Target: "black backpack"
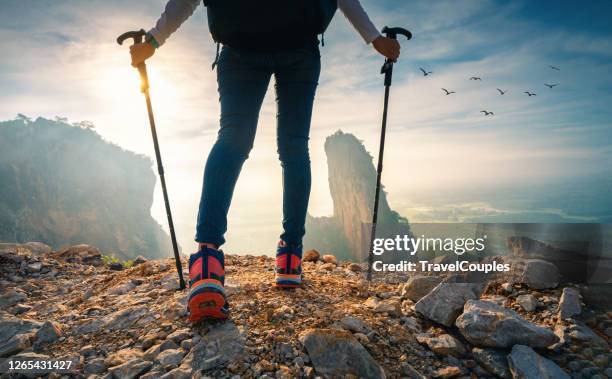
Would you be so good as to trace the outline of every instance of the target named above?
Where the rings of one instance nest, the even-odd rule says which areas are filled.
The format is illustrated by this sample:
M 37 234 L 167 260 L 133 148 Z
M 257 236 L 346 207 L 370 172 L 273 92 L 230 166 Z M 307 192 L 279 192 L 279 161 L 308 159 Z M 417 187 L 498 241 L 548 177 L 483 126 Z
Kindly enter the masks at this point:
M 277 51 L 299 47 L 311 41 L 316 41 L 317 35 L 324 33 L 331 21 L 337 9 L 337 0 L 204 0 L 204 4 L 207 8 L 209 30 L 215 42 L 233 47 L 259 51 Z

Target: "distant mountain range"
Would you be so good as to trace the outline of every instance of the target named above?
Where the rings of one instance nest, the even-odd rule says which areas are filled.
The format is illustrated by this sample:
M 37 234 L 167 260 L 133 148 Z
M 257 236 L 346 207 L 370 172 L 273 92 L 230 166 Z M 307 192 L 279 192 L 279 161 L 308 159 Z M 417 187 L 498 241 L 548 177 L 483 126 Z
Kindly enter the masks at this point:
M 21 115 L 13 120 L 0 122 L 0 241 L 11 242 L 41 241 L 57 249 L 62 246 L 86 242 L 97 245 L 104 253 L 126 259 L 141 255 L 154 258 L 169 256 L 171 252 L 169 237 L 150 214 L 156 177 L 152 169 L 152 163 L 147 157 L 127 151 L 102 139 L 89 123 L 71 124 L 62 119 L 51 120 L 42 118 L 33 120 Z

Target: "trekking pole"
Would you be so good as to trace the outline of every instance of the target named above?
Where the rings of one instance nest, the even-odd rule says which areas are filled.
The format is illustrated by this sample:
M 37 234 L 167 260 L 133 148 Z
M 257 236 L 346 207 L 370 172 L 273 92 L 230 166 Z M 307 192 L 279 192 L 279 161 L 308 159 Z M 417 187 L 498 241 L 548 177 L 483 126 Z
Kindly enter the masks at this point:
M 182 266 L 178 250 L 178 248 L 171 211 L 166 185 L 160 150 L 152 108 L 149 90 L 149 84 L 146 65 L 143 61 L 137 68 L 140 75 L 141 83 L 141 91 L 145 96 L 146 103 L 155 152 L 158 171 L 162 188 L 166 212 L 177 271 L 179 276 L 180 290 L 185 289 L 185 282 L 183 277 Z M 120 46 L 127 39 L 132 38 L 135 44 L 142 43 L 146 33 L 143 29 L 136 31 L 130 31 L 121 35 L 117 38 L 117 42 Z
M 374 242 L 376 231 L 381 182 L 381 177 L 383 165 L 384 146 L 385 142 L 388 104 L 390 88 L 392 81 L 393 66 L 394 62 L 388 59 L 386 59 L 384 64 L 381 69 L 381 74 L 385 74 L 384 82 L 385 90 L 381 133 L 378 158 L 377 177 L 372 222 L 370 245 L 368 260 L 367 280 L 371 282 L 372 274 L 372 268 L 374 256 L 373 253 Z M 386 25 L 381 32 L 388 38 L 397 39 L 397 35 L 404 35 L 409 41 L 413 35 L 406 29 L 399 27 L 388 28 Z

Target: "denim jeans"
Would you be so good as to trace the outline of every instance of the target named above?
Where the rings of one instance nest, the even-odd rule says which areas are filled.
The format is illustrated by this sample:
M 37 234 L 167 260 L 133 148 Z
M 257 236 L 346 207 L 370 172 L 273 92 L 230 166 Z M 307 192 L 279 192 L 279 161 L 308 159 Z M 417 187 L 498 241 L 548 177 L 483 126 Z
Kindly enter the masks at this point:
M 305 232 L 305 220 L 311 185 L 311 176 L 308 144 L 313 102 L 320 72 L 320 54 L 317 44 L 299 49 L 274 53 L 259 53 L 240 50 L 224 46 L 220 54 L 217 69 L 217 77 L 221 108 L 220 127 L 216 141 L 208 157 L 204 172 L 203 186 L 198 215 L 195 241 L 221 245 L 225 242 L 224 235 L 227 229 L 227 215 L 235 186 L 242 167 L 252 148 L 257 126 L 260 109 L 272 75 L 274 75 L 277 107 L 277 150 L 282 169 L 283 197 L 283 232 L 279 238 L 290 244 L 300 245 Z

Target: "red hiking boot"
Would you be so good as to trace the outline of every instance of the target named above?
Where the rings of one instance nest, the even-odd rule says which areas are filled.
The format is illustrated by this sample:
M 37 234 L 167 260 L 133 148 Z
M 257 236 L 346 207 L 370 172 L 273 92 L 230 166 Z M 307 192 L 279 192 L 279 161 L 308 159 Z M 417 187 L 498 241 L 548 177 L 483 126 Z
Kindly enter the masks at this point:
M 197 253 L 191 255 L 189 261 L 189 276 L 190 292 L 188 300 L 189 318 L 193 323 L 197 323 L 207 318 L 220 319 L 226 319 L 229 314 L 229 305 L 227 301 L 224 289 L 224 256 L 222 251 L 206 247 L 202 247 Z
M 284 288 L 295 288 L 301 286 L 302 280 L 302 266 L 301 262 L 302 256 L 302 246 L 290 245 L 281 240 L 278 245 L 276 257 L 276 275 L 275 279 L 277 287 Z

